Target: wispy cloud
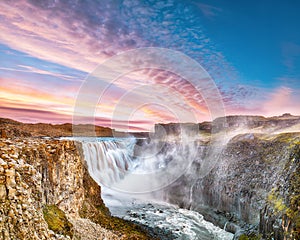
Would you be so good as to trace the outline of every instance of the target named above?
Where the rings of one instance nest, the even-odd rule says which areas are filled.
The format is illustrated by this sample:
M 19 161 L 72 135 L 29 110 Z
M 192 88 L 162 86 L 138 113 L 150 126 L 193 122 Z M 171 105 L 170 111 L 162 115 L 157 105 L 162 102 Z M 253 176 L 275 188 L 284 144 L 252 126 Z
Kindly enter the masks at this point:
M 287 42 L 282 45 L 282 48 L 283 62 L 286 67 L 287 67 L 289 71 L 293 71 L 295 69 L 297 62 L 299 65 L 300 59 L 300 45 L 297 44 L 292 42 Z
M 57 73 L 45 70 L 40 69 L 30 66 L 19 65 L 17 66 L 21 68 L 14 68 L 0 67 L 0 70 L 15 72 L 31 73 L 38 74 L 46 75 L 58 78 L 69 81 L 73 81 L 77 82 L 77 81 L 81 82 L 83 81 L 82 79 L 78 79 L 77 77 L 59 73 Z
M 247 100 L 247 97 L 244 102 L 240 104 L 232 104 L 227 106 L 227 114 L 245 114 L 256 115 L 273 116 L 280 115 L 284 113 L 290 113 L 294 115 L 300 115 L 299 100 L 300 102 L 300 94 L 299 90 L 292 89 L 285 86 L 281 86 L 271 91 L 268 89 L 257 89 L 258 96 Z
M 298 88 L 300 87 L 300 71 L 299 73 L 300 65 L 300 45 L 297 44 L 292 42 L 286 42 L 282 44 L 282 60 L 283 64 L 285 67 L 285 69 L 281 76 L 279 76 L 276 80 L 280 81 L 282 85 L 291 87 L 292 86 Z
M 300 115 L 300 111 L 299 104 L 300 98 L 299 91 L 286 87 L 280 87 L 273 92 L 268 95 L 268 97 L 267 101 L 263 103 L 262 108 L 262 112 L 263 112 L 268 115 L 278 115 L 283 113 L 283 111 L 289 113 Z
M 136 1 L 125 1 L 121 3 L 117 1 L 73 1 L 29 1 L 21 0 L 16 2 L 6 1 L 0 1 L 0 14 L 2 22 L 0 29 L 2 33 L 0 40 L 11 47 L 28 53 L 34 56 L 88 72 L 92 70 L 100 63 L 109 57 L 124 50 L 146 46 L 160 46 L 182 51 L 199 61 L 206 69 L 215 68 L 222 72 L 230 67 L 221 54 L 215 51 L 214 47 L 210 40 L 203 32 L 201 21 L 193 12 L 193 5 L 183 7 L 179 1 L 158 1 L 153 4 Z M 214 8 L 201 4 L 208 9 Z M 212 73 L 218 72 L 213 69 Z
M 30 55 L 86 71 L 91 71 L 95 66 L 108 57 L 114 54 L 119 50 L 121 45 L 123 51 L 128 46 L 132 47 L 134 41 L 135 48 L 139 46 L 137 43 L 139 37 L 133 32 L 127 30 L 126 23 L 118 19 L 119 13 L 117 12 L 118 6 L 113 3 L 107 3 L 92 1 L 87 5 L 82 1 L 59 1 L 55 2 L 51 1 L 27 1 L 24 0 L 16 2 L 6 1 L 1 1 L 0 6 L 0 13 L 2 21 L 0 29 L 2 33 L 0 40 L 13 48 L 29 53 Z
M 194 4 L 184 4 L 180 1 L 172 0 L 151 2 L 126 0 L 121 2 L 117 1 L 80 1 L 27 0 L 11 1 L 5 0 L 0 2 L 0 16 L 1 20 L 0 31 L 0 42 L 14 49 L 28 54 L 33 57 L 76 70 L 87 73 L 113 55 L 133 48 L 148 47 L 152 46 L 169 48 L 180 51 L 195 59 L 206 69 L 220 85 L 224 79 L 231 79 L 235 77 L 235 71 L 220 52 L 218 52 L 208 36 L 204 33 L 201 20 L 194 12 Z M 142 108 L 133 121 L 139 122 L 143 118 L 150 118 L 150 122 L 161 121 L 173 121 L 174 117 L 167 111 L 163 111 L 157 107 L 158 100 L 176 111 L 198 115 L 199 120 L 207 119 L 209 112 L 201 95 L 193 86 L 179 76 L 167 72 L 151 70 L 125 76 L 114 83 L 109 95 L 101 99 L 99 115 L 103 114 L 107 119 L 115 113 L 115 107 L 121 104 L 117 114 L 121 115 L 144 103 L 143 99 L 148 99 L 153 105 Z M 18 101 L 29 104 L 43 101 L 44 107 L 61 100 L 63 110 L 66 105 L 73 106 L 80 79 L 69 72 L 57 71 L 50 67 L 43 67 L 41 62 L 33 61 L 33 64 L 19 63 L 15 65 L 1 65 L 0 70 L 14 72 L 17 76 L 17 80 L 13 87 L 7 88 L 8 82 L 1 79 L 2 92 L 6 93 L 7 101 L 12 101 L 15 95 Z M 221 9 L 201 3 L 197 5 L 206 17 L 215 17 Z M 158 85 L 157 94 L 150 91 L 133 91 L 132 87 L 144 86 L 144 83 Z M 121 103 L 118 99 L 132 90 L 131 97 Z M 6 79 L 12 79 L 11 74 L 5 74 Z M 60 79 L 75 83 L 61 83 Z M 60 113 L 57 108 L 50 111 Z M 49 77 L 53 80 L 44 84 Z M 37 74 L 41 78 L 31 77 Z M 206 79 L 199 79 L 202 83 Z M 35 87 L 29 86 L 31 82 Z
M 215 7 L 215 6 L 203 3 L 195 3 L 195 5 L 197 5 L 205 17 L 210 18 L 208 19 L 212 19 L 222 12 L 222 9 L 218 7 Z

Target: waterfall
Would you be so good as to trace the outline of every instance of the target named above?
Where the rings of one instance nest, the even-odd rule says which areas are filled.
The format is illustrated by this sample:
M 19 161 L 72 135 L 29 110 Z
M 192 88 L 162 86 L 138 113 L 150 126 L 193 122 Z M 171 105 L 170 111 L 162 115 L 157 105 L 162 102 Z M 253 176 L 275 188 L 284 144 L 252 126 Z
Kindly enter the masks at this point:
M 158 139 L 150 141 L 146 140 L 139 140 L 132 138 L 99 138 L 95 139 L 88 138 L 80 140 L 82 144 L 83 152 L 90 176 L 101 186 L 102 198 L 111 211 L 112 215 L 124 218 L 147 226 L 158 233 L 169 231 L 178 239 L 199 239 L 198 235 L 203 239 L 227 240 L 232 239 L 233 235 L 216 226 L 204 220 L 202 215 L 191 210 L 181 209 L 175 205 L 171 205 L 166 202 L 168 193 L 168 188 L 159 188 L 159 191 L 152 190 L 169 183 L 180 184 L 176 190 L 178 196 L 186 195 L 188 199 L 182 199 L 182 201 L 189 201 L 192 205 L 193 197 L 193 192 L 197 182 L 197 173 L 202 163 L 202 156 L 205 152 L 203 147 L 193 140 L 182 143 L 177 141 L 162 141 Z M 179 177 L 183 177 L 179 181 L 175 182 Z M 176 198 L 176 193 L 171 195 Z M 190 194 L 185 194 L 186 190 Z
M 190 188 L 189 195 L 189 205 L 188 205 L 190 209 L 192 207 L 193 199 L 193 194 L 194 188 L 197 183 L 197 180 L 193 182 Z
M 133 157 L 133 153 L 136 140 L 133 138 L 120 139 L 114 138 L 99 138 L 96 140 L 91 141 L 90 139 L 82 141 L 83 151 L 86 162 L 87 162 L 88 170 L 93 179 L 100 185 L 104 186 L 109 187 L 115 183 L 118 182 L 124 178 L 126 174 L 134 169 L 135 165 L 135 158 Z
M 226 226 L 227 228 L 228 221 L 227 221 L 224 226 L 223 230 L 227 231 L 226 230 Z
M 170 185 L 186 172 L 197 155 L 197 147 L 194 141 L 162 141 L 158 139 L 153 139 L 149 142 L 146 140 L 142 140 L 137 143 L 135 138 L 97 138 L 96 140 L 87 138 L 82 140 L 83 152 L 88 168 L 90 174 L 98 184 L 121 192 L 142 194 L 156 191 Z

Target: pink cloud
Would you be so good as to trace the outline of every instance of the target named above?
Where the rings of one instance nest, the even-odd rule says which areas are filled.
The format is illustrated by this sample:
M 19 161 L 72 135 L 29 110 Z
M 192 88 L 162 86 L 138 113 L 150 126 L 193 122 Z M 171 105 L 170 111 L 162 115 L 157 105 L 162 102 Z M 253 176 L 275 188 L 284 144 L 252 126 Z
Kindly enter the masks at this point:
M 119 27 L 112 24 L 108 25 L 113 13 L 100 4 L 96 3 L 92 3 L 93 7 L 99 10 L 101 15 L 101 20 L 105 24 L 94 24 L 91 19 L 87 18 L 88 14 L 78 11 L 83 11 L 83 6 L 77 6 L 73 3 L 77 11 L 72 11 L 69 6 L 65 6 L 63 2 L 58 2 L 51 6 L 47 6 L 46 2 L 39 2 L 36 4 L 32 4 L 25 0 L 18 1 L 0 1 L 0 10 L 1 21 L 0 29 L 1 33 L 0 37 L 0 41 L 15 49 L 28 53 L 33 56 L 43 59 L 88 72 L 92 71 L 97 65 L 116 53 L 128 49 L 134 37 L 135 46 L 143 45 L 141 39 L 133 32 L 126 34 L 119 32 L 114 35 L 114 28 Z
M 0 32 L 0 42 L 36 57 L 84 71 L 89 72 L 112 55 L 131 48 L 150 45 L 139 36 L 137 29 L 130 29 L 126 27 L 127 22 L 120 21 L 118 13 L 111 11 L 112 7 L 91 2 L 88 10 L 77 1 L 50 1 L 30 1 L 22 0 L 18 1 L 0 1 L 0 15 L 1 19 Z M 146 69 L 124 76 L 117 80 L 108 92 L 101 100 L 99 104 L 100 111 L 96 116 L 103 116 L 107 119 L 112 119 L 116 106 L 121 105 L 119 109 L 120 115 L 134 112 L 138 107 L 146 102 L 151 104 L 143 109 L 131 120 L 130 125 L 134 123 L 145 126 L 155 122 L 162 122 L 177 121 L 175 117 L 169 112 L 157 107 L 158 104 L 165 105 L 171 109 L 185 116 L 195 115 L 198 121 L 205 120 L 209 117 L 209 112 L 200 91 L 187 81 L 167 71 Z M 50 119 L 54 119 L 48 114 L 62 114 L 67 119 L 71 115 L 78 86 L 73 85 L 60 90 L 51 86 L 56 91 L 45 91 L 40 85 L 32 86 L 25 81 L 18 80 L 14 81 L 0 79 L 2 87 L 0 91 L 6 97 L 4 102 L 8 112 L 9 107 L 21 113 L 18 109 L 18 105 L 26 109 L 31 107 L 43 114 L 42 109 L 50 109 L 49 113 L 44 112 Z M 205 44 L 210 40 L 201 35 L 201 55 L 206 56 L 212 56 L 208 61 L 216 63 L 208 69 L 219 75 L 220 65 L 224 65 L 222 61 L 210 54 L 209 49 Z M 66 76 L 31 67 L 23 66 L 24 71 L 73 80 Z M 198 5 L 206 16 L 213 17 L 220 9 L 204 4 Z M 146 19 L 142 17 L 138 23 L 149 32 L 147 22 L 141 22 Z M 148 123 L 141 123 L 142 116 L 150 119 Z M 95 15 L 96 21 L 88 16 L 91 10 Z M 156 88 L 142 87 L 146 84 L 153 84 Z M 100 123 L 109 124 L 103 119 L 98 119 Z M 117 119 L 115 120 L 126 125 L 126 121 Z M 209 93 L 212 89 L 200 89 Z M 200 79 L 201 83 L 205 83 L 206 79 Z M 141 87 L 138 92 L 133 89 Z M 123 97 L 128 94 L 127 98 Z
M 287 87 L 280 87 L 270 94 L 267 101 L 263 103 L 262 110 L 267 116 L 278 115 L 279 115 L 286 112 L 291 114 L 300 115 L 300 106 L 299 108 L 300 97 L 299 92 Z
M 236 105 L 228 105 L 226 108 L 227 115 L 245 114 L 248 115 L 261 115 L 269 117 L 274 116 L 282 115 L 284 113 L 290 113 L 294 115 L 300 115 L 300 109 L 299 105 L 300 99 L 300 94 L 298 90 L 294 90 L 284 86 L 282 86 L 270 92 L 266 89 L 262 89 L 258 90 L 262 96 L 251 99 L 251 102 L 248 98 L 240 104 Z M 243 101 L 243 99 L 240 100 Z

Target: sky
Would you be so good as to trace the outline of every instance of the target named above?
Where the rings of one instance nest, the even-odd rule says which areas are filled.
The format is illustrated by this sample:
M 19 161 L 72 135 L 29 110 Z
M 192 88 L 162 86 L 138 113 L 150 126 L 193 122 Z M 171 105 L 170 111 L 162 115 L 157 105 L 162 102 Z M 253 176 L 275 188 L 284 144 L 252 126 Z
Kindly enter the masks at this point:
M 152 47 L 164 48 L 181 52 L 201 65 L 210 76 L 221 96 L 225 115 L 241 114 L 271 116 L 289 113 L 300 116 L 300 14 L 300 2 L 296 0 L 279 1 L 195 0 L 140 1 L 132 0 L 41 0 L 1 0 L 0 5 L 0 117 L 10 118 L 24 122 L 34 122 L 59 123 L 72 122 L 75 106 L 83 84 L 90 80 L 97 68 L 114 56 L 131 50 Z M 112 84 L 98 78 L 101 86 L 109 86 L 105 94 L 95 91 L 86 94 L 97 97 L 98 101 L 93 115 L 95 124 L 127 131 L 138 131 L 151 130 L 154 124 L 160 122 L 198 122 L 212 119 L 211 110 L 201 92 L 190 84 L 189 80 L 170 72 L 160 69 L 136 69 L 135 71 L 121 76 Z M 208 80 L 199 76 L 199 85 L 204 86 Z M 89 123 L 88 117 L 81 122 Z M 183 113 L 178 118 L 178 112 Z

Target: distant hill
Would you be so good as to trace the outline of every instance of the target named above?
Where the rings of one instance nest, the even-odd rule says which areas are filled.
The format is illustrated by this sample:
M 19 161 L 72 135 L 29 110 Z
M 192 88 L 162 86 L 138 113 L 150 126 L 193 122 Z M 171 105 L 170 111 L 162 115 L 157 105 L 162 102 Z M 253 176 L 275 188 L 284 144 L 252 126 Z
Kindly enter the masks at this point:
M 23 123 L 13 120 L 5 118 L 0 118 L 0 137 L 43 137 L 47 136 L 50 137 L 73 136 L 72 130 L 73 126 L 69 123 L 61 124 L 56 124 L 36 123 L 38 124 Z M 108 137 L 113 136 L 114 130 L 106 127 L 96 126 L 90 125 L 77 125 L 76 128 L 78 135 L 86 136 L 90 129 L 96 128 L 93 130 L 97 136 Z
M 168 135 L 176 135 L 180 134 L 180 131 L 183 130 L 189 133 L 196 132 L 198 131 L 202 133 L 210 133 L 213 129 L 215 133 L 222 131 L 233 131 L 242 129 L 251 132 L 277 133 L 282 132 L 300 132 L 300 116 L 294 116 L 288 113 L 286 113 L 280 116 L 266 117 L 261 116 L 243 115 L 236 115 L 228 116 L 216 119 L 211 122 L 193 123 L 161 123 L 155 124 L 155 133 L 159 135 L 162 130 Z
M 245 115 L 226 116 L 225 118 L 218 118 L 211 122 L 193 123 L 161 123 L 155 124 L 155 134 L 158 135 L 163 131 L 168 135 L 179 135 L 182 128 L 191 133 L 210 133 L 213 128 L 215 132 L 226 130 L 227 131 L 232 131 L 242 129 L 251 132 L 279 133 L 280 132 L 300 132 L 300 116 L 296 116 L 286 113 L 280 116 L 269 117 Z M 73 136 L 73 126 L 71 123 L 59 124 L 55 124 L 39 123 L 35 124 L 19 122 L 8 118 L 0 118 L 0 137 L 50 137 Z M 76 129 L 76 136 L 89 136 L 91 132 L 92 134 L 101 137 L 111 137 L 115 136 L 122 137 L 134 136 L 141 137 L 148 137 L 148 132 L 132 133 L 119 132 L 107 127 L 97 126 L 89 124 L 82 124 L 78 125 L 75 125 Z

